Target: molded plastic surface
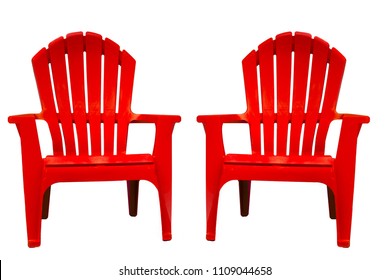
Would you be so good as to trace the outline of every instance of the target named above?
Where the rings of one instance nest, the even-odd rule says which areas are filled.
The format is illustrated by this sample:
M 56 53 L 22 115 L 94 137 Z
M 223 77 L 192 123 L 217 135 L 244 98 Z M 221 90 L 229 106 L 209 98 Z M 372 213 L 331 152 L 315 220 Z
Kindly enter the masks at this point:
M 312 38 L 310 34 L 298 32 L 294 34 L 288 32 L 277 35 L 275 39 L 270 38 L 258 46 L 258 50 L 250 52 L 242 61 L 247 105 L 247 111 L 243 114 L 198 116 L 197 121 L 203 123 L 206 135 L 206 186 L 207 240 L 215 240 L 218 201 L 220 190 L 225 183 L 231 180 L 239 180 L 241 215 L 246 216 L 249 212 L 249 204 L 251 180 L 318 182 L 324 183 L 328 188 L 329 209 L 331 218 L 336 220 L 338 246 L 349 247 L 350 241 L 357 138 L 362 124 L 370 122 L 368 116 L 336 113 L 336 108 L 346 60 L 335 48 L 330 48 L 328 43 L 317 37 Z M 225 154 L 222 132 L 223 123 L 249 123 L 252 154 Z M 327 134 L 330 125 L 333 120 L 342 120 L 336 158 L 324 154 Z
M 159 194 L 163 240 L 171 240 L 171 186 L 172 134 L 175 123 L 180 122 L 181 116 L 136 114 L 131 111 L 131 104 L 135 65 L 133 57 L 108 38 L 104 39 L 97 33 L 69 33 L 65 38 L 61 37 L 51 42 L 48 48 L 43 48 L 33 57 L 32 62 L 43 112 L 36 114 L 9 116 L 9 122 L 16 124 L 21 141 L 28 241 L 29 248 L 39 246 L 41 241 L 41 219 L 48 217 L 50 193 L 50 186 L 58 182 L 101 181 L 124 180 L 128 182 L 129 211 L 131 216 L 137 216 L 137 208 L 139 180 L 148 180 L 156 186 Z M 155 123 L 156 133 L 153 154 L 126 154 L 129 123 Z M 36 119 L 47 121 L 53 144 L 53 155 L 42 158 L 36 123 Z

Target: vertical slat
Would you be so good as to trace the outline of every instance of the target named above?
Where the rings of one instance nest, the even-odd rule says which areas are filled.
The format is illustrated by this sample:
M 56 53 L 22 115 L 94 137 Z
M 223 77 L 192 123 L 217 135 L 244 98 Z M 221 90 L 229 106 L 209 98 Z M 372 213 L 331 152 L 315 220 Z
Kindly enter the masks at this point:
M 88 111 L 90 126 L 91 150 L 92 155 L 101 155 L 101 114 L 100 110 L 101 104 L 101 75 L 102 41 L 102 37 L 97 34 L 88 32 L 85 37 L 86 51 L 87 80 L 88 102 Z
M 277 104 L 277 154 L 282 156 L 286 155 L 287 140 L 288 132 L 289 115 L 290 97 L 291 75 L 291 71 L 292 41 L 292 33 L 284 33 L 277 36 L 275 40 L 276 52 L 276 60 Z
M 254 50 L 243 59 L 242 63 L 244 79 L 246 97 L 247 107 L 247 111 L 246 113 L 249 124 L 251 141 L 251 145 L 252 153 L 261 153 L 260 128 L 260 122 L 259 99 L 257 71 L 257 56 Z
M 324 154 L 326 137 L 331 121 L 333 120 L 339 95 L 341 85 L 346 62 L 346 60 L 344 56 L 334 48 L 331 51 L 329 62 L 328 74 L 324 96 L 324 99 L 321 114 L 321 119 L 318 128 L 316 137 L 315 154 L 320 155 Z
M 112 155 L 114 151 L 114 140 L 116 104 L 117 86 L 118 75 L 119 55 L 119 46 L 108 38 L 106 38 L 104 42 L 104 109 L 103 113 L 104 131 L 104 155 Z
M 335 111 L 338 100 L 340 90 L 344 72 L 346 61 L 345 57 L 340 53 L 337 49 L 333 48 L 330 53 L 328 74 L 324 96 L 323 106 L 321 111 L 323 116 L 327 116 L 331 115 L 332 119 Z
M 310 35 L 305 33 L 301 33 L 297 32 L 294 38 L 294 69 L 293 94 L 292 115 L 290 137 L 290 155 L 299 155 L 300 141 L 303 124 L 306 96 L 308 77 L 310 58 L 311 44 L 312 40 Z
M 129 121 L 131 117 L 131 103 L 133 86 L 135 69 L 136 62 L 132 56 L 125 51 L 121 51 L 121 74 L 119 94 L 118 117 L 117 150 L 117 154 L 126 153 L 126 149 L 128 130 Z
M 318 120 L 319 112 L 322 96 L 326 71 L 327 62 L 329 51 L 329 46 L 326 42 L 322 40 L 317 37 L 313 38 L 313 51 L 312 68 L 311 72 L 309 94 L 307 110 L 305 127 L 302 150 L 302 155 L 311 155 L 312 153 L 313 141 L 315 133 Z
M 69 96 L 68 82 L 67 75 L 67 68 L 65 59 L 65 40 L 61 37 L 54 41 L 49 44 L 49 52 L 52 68 L 53 80 L 59 115 L 60 120 L 62 127 L 66 150 L 66 155 L 76 155 L 75 141 L 71 111 Z
M 274 124 L 275 120 L 274 103 L 274 64 L 273 60 L 274 52 L 273 39 L 269 39 L 263 43 L 259 46 L 258 51 L 260 71 L 261 88 L 262 102 L 262 106 L 264 134 L 264 155 L 273 155 L 274 151 Z
M 53 96 L 52 81 L 51 83 L 49 64 L 47 50 L 43 49 L 35 55 L 32 60 L 33 68 L 37 86 L 41 103 L 43 116 L 48 125 L 52 140 L 53 146 L 53 155 L 63 155 L 63 146 L 61 132 L 56 112 L 55 104 Z
M 73 114 L 76 127 L 78 143 L 79 153 L 81 155 L 88 155 L 88 142 L 87 129 L 86 106 L 85 98 L 84 79 L 84 59 L 83 55 L 84 49 L 84 40 L 83 33 L 80 32 L 76 33 L 68 34 L 66 40 L 67 44 L 69 68 L 70 80 L 72 96 L 73 108 Z

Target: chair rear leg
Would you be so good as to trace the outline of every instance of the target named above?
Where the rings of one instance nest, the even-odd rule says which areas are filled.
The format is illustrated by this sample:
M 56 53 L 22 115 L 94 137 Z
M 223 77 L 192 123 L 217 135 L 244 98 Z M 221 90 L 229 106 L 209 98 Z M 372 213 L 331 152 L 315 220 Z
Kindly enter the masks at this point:
M 248 216 L 249 212 L 250 197 L 251 187 L 251 181 L 244 180 L 240 180 L 239 182 L 239 186 L 240 206 L 240 212 L 242 217 Z
M 137 216 L 138 208 L 138 204 L 139 184 L 139 180 L 129 180 L 131 181 L 127 181 L 127 189 L 128 199 L 129 215 L 133 217 Z
M 333 191 L 328 187 L 327 186 L 328 201 L 329 211 L 329 215 L 331 219 L 336 219 L 336 214 L 335 199 Z
M 42 219 L 47 219 L 49 215 L 50 196 L 51 191 L 51 187 L 48 187 L 44 194 L 43 198 L 42 213 Z

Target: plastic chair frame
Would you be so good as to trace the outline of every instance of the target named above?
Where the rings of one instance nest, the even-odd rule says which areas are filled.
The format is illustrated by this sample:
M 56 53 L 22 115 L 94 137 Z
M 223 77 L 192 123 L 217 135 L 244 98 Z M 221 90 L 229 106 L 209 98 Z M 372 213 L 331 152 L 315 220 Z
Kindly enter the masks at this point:
M 158 190 L 160 205 L 163 240 L 171 240 L 172 176 L 172 134 L 175 123 L 180 122 L 180 116 L 168 115 L 135 114 L 131 110 L 131 104 L 135 64 L 135 60 L 125 50 L 121 51 L 116 43 L 107 38 L 103 39 L 99 34 L 88 32 L 85 35 L 81 32 L 76 32 L 52 41 L 47 49 L 43 48 L 33 57 L 32 62 L 42 107 L 42 113 L 10 116 L 8 121 L 15 124 L 20 135 L 25 199 L 28 242 L 28 247 L 36 247 L 41 245 L 41 219 L 48 218 L 51 185 L 61 182 L 110 181 L 127 180 L 129 211 L 130 216 L 137 216 L 139 180 L 147 180 L 154 184 Z M 130 123 L 150 123 L 155 125 L 155 140 L 152 154 L 126 154 L 128 128 Z M 53 155 L 42 157 L 36 121 L 46 121 L 49 128 L 53 145 Z
M 350 247 L 350 240 L 357 140 L 362 124 L 370 121 L 369 116 L 336 113 L 336 106 L 346 61 L 343 55 L 334 48 L 330 48 L 328 43 L 321 39 L 302 32 L 278 34 L 275 39 L 271 38 L 260 44 L 257 51 L 253 50 L 242 61 L 247 107 L 246 113 L 240 114 L 208 115 L 198 116 L 197 121 L 203 124 L 206 137 L 206 215 L 207 223 L 206 238 L 211 241 L 215 240 L 218 203 L 220 190 L 225 183 L 232 180 L 238 180 L 239 184 L 241 215 L 246 217 L 249 213 L 249 205 L 251 185 L 251 180 L 266 181 L 316 182 L 325 184 L 328 189 L 329 216 L 337 221 L 337 244 L 341 247 Z M 249 123 L 252 154 L 225 154 L 222 126 L 228 123 Z M 327 134 L 331 121 L 342 120 L 337 151 L 335 158 L 324 154 Z

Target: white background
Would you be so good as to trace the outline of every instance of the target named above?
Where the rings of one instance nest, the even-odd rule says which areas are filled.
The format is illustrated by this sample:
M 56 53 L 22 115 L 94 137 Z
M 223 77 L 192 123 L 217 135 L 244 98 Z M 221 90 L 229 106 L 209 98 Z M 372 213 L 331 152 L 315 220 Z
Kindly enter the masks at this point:
M 213 266 L 273 266 L 273 275 L 268 279 L 390 279 L 388 268 L 390 249 L 389 156 L 390 130 L 388 110 L 390 70 L 389 11 L 384 1 L 227 1 L 79 1 L 1 1 L 0 3 L 0 175 L 0 255 L 3 279 L 125 279 L 130 277 L 119 276 L 119 269 L 125 266 L 150 268 L 161 267 L 200 268 L 212 270 Z M 236 182 L 229 183 L 221 190 L 216 242 L 205 241 L 205 143 L 203 127 L 196 122 L 196 115 L 216 113 L 242 113 L 245 109 L 244 91 L 240 61 L 263 41 L 285 31 L 304 31 L 323 38 L 345 55 L 347 62 L 338 108 L 339 112 L 365 114 L 371 116 L 371 123 L 362 128 L 358 143 L 354 209 L 350 249 L 337 248 L 335 222 L 328 218 L 326 188 L 319 184 L 255 182 L 253 186 L 250 214 L 247 218 L 240 217 Z M 150 183 L 141 182 L 138 218 L 128 217 L 125 182 L 57 184 L 53 187 L 49 220 L 43 221 L 41 247 L 32 249 L 27 248 L 19 135 L 15 127 L 6 122 L 9 115 L 23 113 L 39 113 L 40 107 L 30 60 L 33 55 L 52 40 L 73 31 L 92 31 L 114 40 L 137 60 L 133 106 L 134 112 L 176 114 L 182 115 L 182 122 L 176 126 L 173 135 L 173 240 L 162 243 L 157 191 Z M 247 140 L 246 130 L 235 126 L 226 131 L 228 151 L 241 151 L 237 144 L 242 139 Z M 201 277 L 175 276 L 171 279 L 230 279 L 234 277 L 209 275 Z M 152 140 L 134 143 L 142 149 L 150 149 Z M 135 131 L 150 135 L 154 130 L 136 127 Z M 42 139 L 43 149 L 50 150 L 50 140 Z M 170 279 L 166 277 L 131 277 L 131 279 Z M 235 279 L 258 279 L 254 276 L 241 276 Z M 333 154 L 336 143 L 327 147 Z

